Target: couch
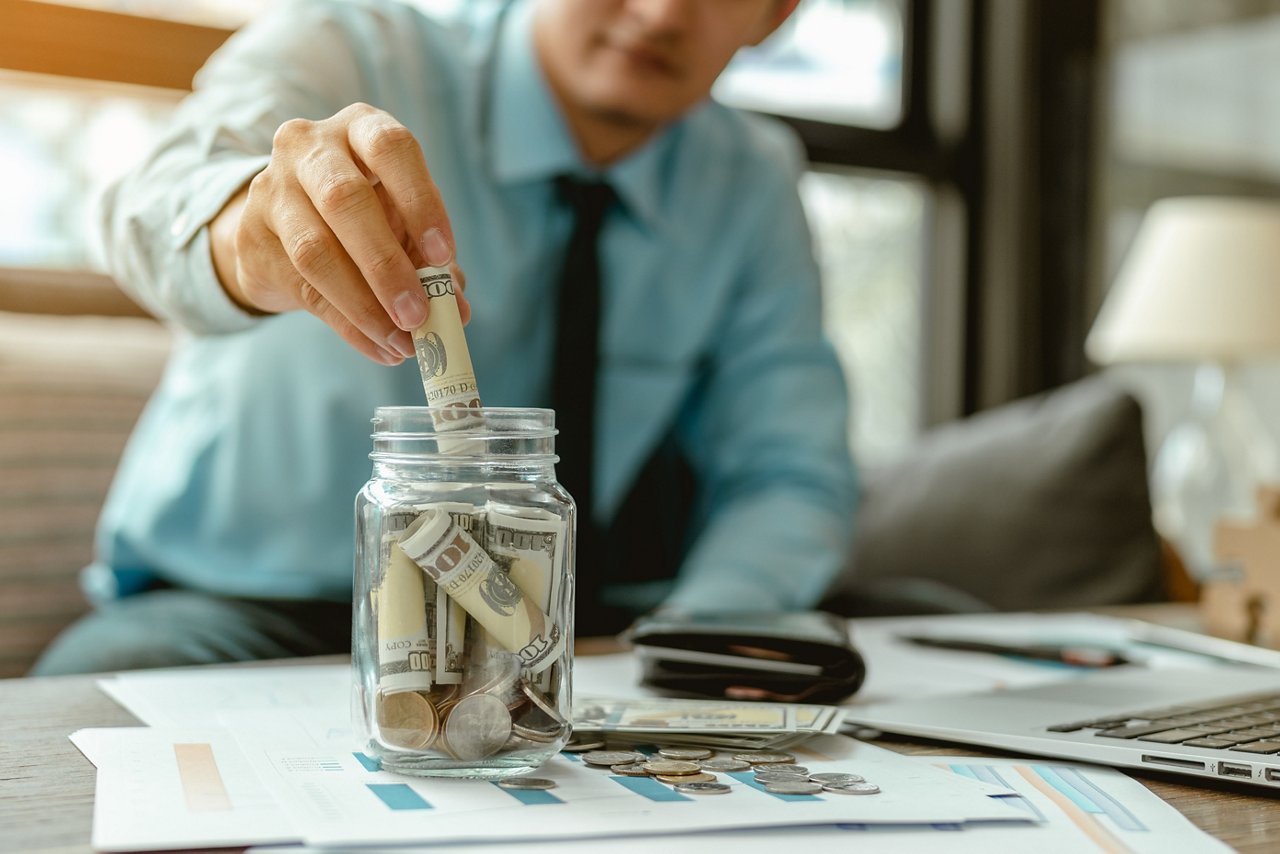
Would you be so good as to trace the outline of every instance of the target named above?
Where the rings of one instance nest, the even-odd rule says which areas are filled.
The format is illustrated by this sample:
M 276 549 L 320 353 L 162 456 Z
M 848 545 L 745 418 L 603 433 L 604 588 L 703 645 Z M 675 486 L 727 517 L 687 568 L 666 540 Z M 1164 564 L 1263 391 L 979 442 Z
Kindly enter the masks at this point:
M 161 373 L 170 347 L 170 332 L 127 299 L 110 279 L 98 274 L 11 270 L 0 271 L 0 678 L 24 675 L 39 652 L 57 633 L 89 607 L 78 585 L 78 571 L 90 560 L 95 520 L 126 439 Z

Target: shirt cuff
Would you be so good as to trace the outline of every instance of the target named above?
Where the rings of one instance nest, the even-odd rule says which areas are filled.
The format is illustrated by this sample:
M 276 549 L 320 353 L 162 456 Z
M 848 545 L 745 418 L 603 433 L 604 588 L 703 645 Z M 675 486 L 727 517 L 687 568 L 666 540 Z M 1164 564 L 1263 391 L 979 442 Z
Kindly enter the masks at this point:
M 230 165 L 224 163 L 212 164 L 199 171 L 198 189 L 176 216 L 170 228 L 176 262 L 171 281 L 176 289 L 175 302 L 184 325 L 197 333 L 227 333 L 241 331 L 255 325 L 262 318 L 244 310 L 232 300 L 222 285 L 214 267 L 210 243 L 209 224 L 241 188 L 268 164 L 270 157 L 260 157 L 236 162 Z

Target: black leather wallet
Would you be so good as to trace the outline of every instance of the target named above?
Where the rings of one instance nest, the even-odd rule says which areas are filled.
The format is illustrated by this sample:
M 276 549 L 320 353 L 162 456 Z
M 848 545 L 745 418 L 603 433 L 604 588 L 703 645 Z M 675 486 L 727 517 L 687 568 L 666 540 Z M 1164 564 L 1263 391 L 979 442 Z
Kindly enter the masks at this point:
M 745 700 L 822 703 L 835 702 L 854 694 L 865 679 L 865 662 L 853 646 L 843 619 L 824 612 L 663 614 L 640 618 L 624 636 L 634 647 L 642 665 L 642 683 L 668 694 Z

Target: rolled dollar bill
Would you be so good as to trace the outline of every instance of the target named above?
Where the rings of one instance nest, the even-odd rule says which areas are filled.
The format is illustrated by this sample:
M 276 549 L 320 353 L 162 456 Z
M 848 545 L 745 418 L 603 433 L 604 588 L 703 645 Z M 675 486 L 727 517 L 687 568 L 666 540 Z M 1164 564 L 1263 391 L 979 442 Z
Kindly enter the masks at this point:
M 398 545 L 399 533 L 384 534 L 384 575 L 378 590 L 377 624 L 379 657 L 378 683 L 381 691 L 388 694 L 404 691 L 429 690 L 433 682 L 433 651 L 427 621 L 426 595 L 424 589 L 425 576 Z
M 516 654 L 525 668 L 536 673 L 555 663 L 565 643 L 564 633 L 494 563 L 485 550 L 443 510 L 427 509 L 406 531 L 400 542 L 401 548 L 413 561 L 507 650 Z
M 550 511 L 534 507 L 525 507 L 489 502 L 487 506 L 487 520 L 481 541 L 491 558 L 525 594 L 542 613 L 549 614 L 556 612 L 560 596 L 561 564 L 567 528 L 567 523 Z M 535 685 L 541 690 L 548 691 L 555 678 L 555 669 L 547 669 L 538 674 Z
M 434 596 L 435 680 L 443 684 L 459 684 L 463 680 L 465 668 L 467 613 L 461 606 L 428 578 L 424 577 L 429 596 Z M 484 511 L 466 501 L 444 501 L 425 506 L 421 509 L 436 509 L 447 513 L 458 526 L 479 541 L 483 541 L 486 519 Z
M 428 406 L 447 408 L 433 413 L 433 420 L 438 431 L 444 432 L 476 426 L 484 421 L 474 410 L 482 405 L 458 307 L 453 276 L 447 267 L 425 267 L 416 271 L 429 302 L 429 315 L 422 325 L 412 333 Z M 468 448 L 441 442 L 440 447 L 443 452 L 465 453 Z

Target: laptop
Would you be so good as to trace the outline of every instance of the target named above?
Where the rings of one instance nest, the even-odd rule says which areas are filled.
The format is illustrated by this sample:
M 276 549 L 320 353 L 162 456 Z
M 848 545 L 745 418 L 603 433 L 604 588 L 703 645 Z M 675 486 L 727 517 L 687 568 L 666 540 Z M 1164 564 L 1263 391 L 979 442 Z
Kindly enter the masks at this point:
M 1210 668 L 1182 669 L 1121 666 L 1089 670 L 1067 681 L 1003 691 L 854 706 L 849 709 L 850 719 L 884 731 L 1039 755 L 1182 774 L 1190 777 L 1222 779 L 1280 790 L 1280 669 L 1226 663 Z

